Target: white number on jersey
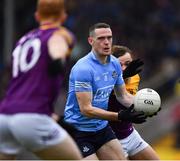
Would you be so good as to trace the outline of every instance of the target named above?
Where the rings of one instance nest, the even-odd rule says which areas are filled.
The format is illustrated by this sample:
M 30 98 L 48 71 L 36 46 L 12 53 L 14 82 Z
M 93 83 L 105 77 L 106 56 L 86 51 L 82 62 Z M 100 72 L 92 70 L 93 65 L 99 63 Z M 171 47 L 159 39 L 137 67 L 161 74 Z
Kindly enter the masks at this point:
M 12 73 L 14 78 L 18 76 L 19 72 L 26 72 L 30 70 L 30 69 L 34 67 L 34 66 L 37 62 L 40 56 L 40 52 L 41 42 L 38 38 L 34 39 L 31 39 L 26 42 L 22 45 L 23 44 L 18 45 L 14 50 L 12 54 L 13 56 L 13 73 Z M 30 61 L 27 61 L 28 52 L 30 49 L 31 48 L 32 48 L 32 52 L 31 59 Z

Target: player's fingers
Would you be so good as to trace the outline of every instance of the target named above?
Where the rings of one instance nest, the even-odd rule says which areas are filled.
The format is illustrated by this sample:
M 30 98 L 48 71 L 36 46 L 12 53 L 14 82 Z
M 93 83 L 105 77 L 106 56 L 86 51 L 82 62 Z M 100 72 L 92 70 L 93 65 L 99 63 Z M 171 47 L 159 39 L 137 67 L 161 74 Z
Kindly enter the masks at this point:
M 142 119 L 143 121 L 143 119 L 146 120 L 147 118 L 147 116 L 145 115 L 140 115 L 139 114 L 138 119 Z
M 137 124 L 140 124 L 146 122 L 146 120 L 139 120 L 138 119 Z
M 129 113 L 130 112 L 134 110 L 134 104 L 132 104 L 128 109 Z
M 129 65 L 129 66 L 133 66 L 137 64 L 138 60 L 139 59 L 134 59 L 136 60 L 132 60 Z
M 141 61 L 139 57 L 138 59 L 133 60 L 132 62 L 136 63 L 140 61 Z
M 134 67 L 137 68 L 141 67 L 145 64 L 143 63 L 145 62 L 142 61 L 134 63 Z
M 148 117 L 152 117 L 158 114 L 157 113 L 156 111 L 155 113 L 154 113 L 150 115 L 148 115 Z
M 157 114 L 161 109 L 161 107 L 160 107 L 157 112 L 153 113 L 152 115 L 148 115 L 148 117 L 152 117 L 156 115 L 157 115 Z
M 136 59 L 131 62 L 131 63 L 136 64 L 134 65 L 140 66 L 144 65 L 144 62 L 140 59 Z
M 144 62 L 142 60 L 138 58 L 138 59 L 133 60 L 132 62 L 136 64 L 142 64 Z
M 146 122 L 146 119 L 136 118 L 138 119 L 134 120 L 134 123 L 139 124 Z
M 142 70 L 143 69 L 138 69 L 137 71 L 136 69 L 136 74 L 140 73 Z
M 154 113 L 153 115 L 149 115 L 147 116 L 151 118 L 156 115 L 154 115 Z
M 139 114 L 141 115 L 137 115 L 137 114 L 133 116 L 135 118 L 133 119 L 140 120 L 146 120 L 147 118 L 147 116 L 143 115 Z
M 138 62 L 139 67 L 140 66 L 144 65 L 144 62 L 143 61 L 139 59 Z
M 134 112 L 135 115 L 140 116 L 142 115 L 143 116 L 144 115 L 145 117 L 145 113 L 142 111 L 138 111 Z
M 163 108 L 159 107 L 158 112 Z

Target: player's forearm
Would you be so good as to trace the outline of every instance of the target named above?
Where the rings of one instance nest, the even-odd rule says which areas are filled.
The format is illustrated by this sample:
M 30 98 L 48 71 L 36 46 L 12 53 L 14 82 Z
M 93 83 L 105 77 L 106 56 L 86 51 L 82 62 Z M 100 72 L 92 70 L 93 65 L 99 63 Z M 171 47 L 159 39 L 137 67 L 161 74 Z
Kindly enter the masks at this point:
M 129 107 L 133 104 L 134 96 L 128 93 L 124 93 L 126 94 L 120 96 L 116 96 L 117 100 L 123 105 L 126 107 Z
M 118 120 L 118 113 L 104 110 L 96 107 L 92 107 L 92 106 L 83 110 L 80 111 L 86 116 L 92 118 L 96 118 L 105 120 L 116 121 Z

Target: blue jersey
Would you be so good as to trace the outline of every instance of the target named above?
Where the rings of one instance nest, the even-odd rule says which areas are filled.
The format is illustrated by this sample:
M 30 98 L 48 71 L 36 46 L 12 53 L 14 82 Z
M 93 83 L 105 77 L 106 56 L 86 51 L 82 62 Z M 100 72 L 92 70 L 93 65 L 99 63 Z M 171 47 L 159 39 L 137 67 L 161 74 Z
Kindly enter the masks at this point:
M 106 110 L 108 109 L 108 103 L 110 94 L 115 85 L 122 85 L 124 82 L 122 76 L 122 72 L 121 67 L 117 59 L 113 56 L 112 55 L 108 57 L 108 63 L 104 64 L 101 64 L 93 52 L 90 52 L 89 54 L 79 60 L 73 67 L 70 74 L 69 83 L 69 89 L 67 101 L 65 109 L 65 121 L 66 121 L 74 125 L 78 130 L 83 131 L 97 131 L 103 129 L 108 124 L 108 120 L 95 119 L 84 116 L 80 111 L 80 110 L 76 96 L 75 92 L 91 92 L 92 96 L 92 106 Z

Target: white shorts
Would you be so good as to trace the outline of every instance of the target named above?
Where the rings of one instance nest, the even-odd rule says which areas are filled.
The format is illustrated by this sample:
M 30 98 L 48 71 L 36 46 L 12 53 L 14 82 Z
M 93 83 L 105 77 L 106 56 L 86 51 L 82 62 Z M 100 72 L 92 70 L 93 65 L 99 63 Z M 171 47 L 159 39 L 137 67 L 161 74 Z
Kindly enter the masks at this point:
M 142 139 L 138 132 L 134 129 L 132 133 L 127 137 L 123 139 L 119 140 L 123 148 L 123 150 L 125 154 L 126 157 L 134 155 L 146 148 L 146 147 L 150 145 Z
M 41 150 L 50 146 L 56 145 L 62 142 L 67 136 L 67 132 L 62 128 L 50 117 L 46 115 L 29 113 L 28 114 L 22 113 L 24 114 L 20 114 L 8 115 L 0 114 L 0 151 L 1 153 L 10 154 L 17 154 L 21 151 L 23 147 L 30 151 L 35 152 L 39 150 Z

